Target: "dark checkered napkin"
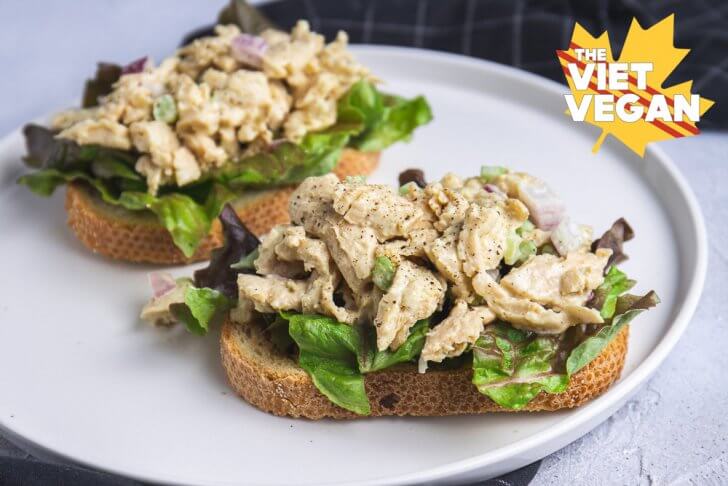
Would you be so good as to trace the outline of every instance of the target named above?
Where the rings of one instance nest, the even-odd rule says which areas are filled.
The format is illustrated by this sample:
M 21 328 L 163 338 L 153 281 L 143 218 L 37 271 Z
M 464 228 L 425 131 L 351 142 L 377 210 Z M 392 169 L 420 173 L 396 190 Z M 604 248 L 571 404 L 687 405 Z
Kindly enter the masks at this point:
M 338 30 L 347 30 L 352 42 L 412 46 L 465 54 L 521 68 L 564 83 L 564 77 L 554 52 L 567 47 L 575 21 L 595 35 L 607 30 L 618 54 L 632 18 L 636 18 L 644 28 L 675 12 L 675 46 L 693 49 L 689 55 L 666 82 L 666 87 L 692 78 L 695 92 L 716 102 L 700 124 L 702 128 L 728 128 L 728 0 L 651 0 L 546 0 L 542 1 L 506 0 L 285 0 L 263 5 L 260 9 L 281 27 L 289 28 L 300 18 L 307 18 L 315 29 L 332 39 Z

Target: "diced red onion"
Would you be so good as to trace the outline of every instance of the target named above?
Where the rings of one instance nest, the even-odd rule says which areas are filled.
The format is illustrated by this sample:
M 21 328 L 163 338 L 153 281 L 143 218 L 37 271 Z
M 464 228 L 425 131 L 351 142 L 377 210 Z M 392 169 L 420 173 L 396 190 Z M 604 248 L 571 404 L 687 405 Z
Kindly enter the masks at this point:
M 133 61 L 122 68 L 122 75 L 139 73 L 145 70 L 145 69 L 151 62 L 149 56 L 144 57 L 140 58 Z
M 518 184 L 518 198 L 528 207 L 532 220 L 538 228 L 547 231 L 556 228 L 565 216 L 565 208 L 564 204 L 561 200 L 546 184 L 541 181 L 527 181 Z
M 262 67 L 262 59 L 264 54 L 268 47 L 266 41 L 261 37 L 251 35 L 242 33 L 232 39 L 231 50 L 232 56 L 241 63 L 257 68 Z
M 483 187 L 486 192 L 495 194 L 504 197 L 506 197 L 506 193 L 499 187 L 494 184 L 485 184 Z
M 154 298 L 157 298 L 170 292 L 176 288 L 176 282 L 170 273 L 162 272 L 154 272 L 149 274 L 148 273 L 149 282 L 152 289 Z
M 561 256 L 565 256 L 570 252 L 578 250 L 584 243 L 585 233 L 579 225 L 571 221 L 569 217 L 564 217 L 560 224 L 551 232 L 551 240 L 554 247 Z

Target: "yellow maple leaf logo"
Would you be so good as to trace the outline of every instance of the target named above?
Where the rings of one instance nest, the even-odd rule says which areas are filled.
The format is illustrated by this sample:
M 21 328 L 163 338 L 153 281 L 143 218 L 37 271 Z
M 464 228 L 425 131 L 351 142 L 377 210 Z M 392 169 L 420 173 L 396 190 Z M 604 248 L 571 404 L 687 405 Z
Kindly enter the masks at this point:
M 634 121 L 626 121 L 616 115 L 612 121 L 597 121 L 595 103 L 589 104 L 583 115 L 583 121 L 602 128 L 602 132 L 594 146 L 593 153 L 597 152 L 607 135 L 612 134 L 640 156 L 644 156 L 646 145 L 651 142 L 696 135 L 700 132 L 694 121 L 675 115 L 675 102 L 691 98 L 692 80 L 669 87 L 662 87 L 665 80 L 675 69 L 688 53 L 689 49 L 674 48 L 674 15 L 670 15 L 648 29 L 643 29 L 634 18 L 631 24 L 619 60 L 615 60 L 612 54 L 608 33 L 604 32 L 598 37 L 594 37 L 580 25 L 576 24 L 568 50 L 558 50 L 557 54 L 576 105 L 580 107 L 585 96 L 589 97 L 586 101 L 590 101 L 597 95 L 612 95 L 616 101 L 629 93 L 636 101 L 635 106 L 644 114 Z M 589 61 L 583 58 L 584 49 L 605 49 L 606 55 L 602 62 L 607 64 L 616 63 L 652 63 L 651 71 L 643 73 L 647 80 L 639 83 L 635 72 L 626 76 L 625 89 L 616 89 L 612 86 L 605 86 L 603 75 L 602 84 L 598 82 L 597 70 L 593 71 L 591 78 L 585 81 L 586 77 L 591 70 L 587 70 Z M 665 103 L 669 114 L 666 118 L 651 118 L 646 115 L 653 100 Z M 700 97 L 694 100 L 701 116 L 713 105 L 713 101 Z M 581 77 L 584 83 L 588 82 L 586 89 L 577 89 L 574 77 Z M 573 116 L 574 109 L 566 111 Z

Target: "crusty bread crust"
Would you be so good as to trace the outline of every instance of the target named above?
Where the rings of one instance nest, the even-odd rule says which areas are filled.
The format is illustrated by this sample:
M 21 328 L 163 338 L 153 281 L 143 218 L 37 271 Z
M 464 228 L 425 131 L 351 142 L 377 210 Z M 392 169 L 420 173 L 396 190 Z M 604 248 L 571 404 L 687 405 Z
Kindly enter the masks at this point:
M 79 183 L 68 184 L 65 204 L 69 225 L 81 242 L 92 251 L 111 258 L 133 262 L 141 262 L 161 264 L 181 264 L 209 259 L 212 250 L 222 245 L 223 241 L 220 224 L 216 219 L 210 233 L 202 242 L 192 258 L 186 258 L 174 244 L 170 235 L 157 221 L 155 216 L 148 211 L 132 212 L 106 204 Z M 236 212 L 249 229 L 259 236 L 265 234 L 275 225 L 288 222 L 288 198 L 295 188 L 284 187 L 270 190 L 250 191 L 233 202 Z M 341 179 L 350 175 L 368 175 L 378 166 L 379 152 L 361 152 L 346 148 L 334 171 Z
M 228 321 L 223 326 L 221 336 L 221 357 L 229 382 L 236 393 L 261 410 L 277 415 L 315 419 L 329 418 L 348 419 L 361 417 L 335 405 L 316 389 L 307 373 L 296 364 L 294 360 L 278 352 L 266 336 L 261 326 L 255 324 L 239 325 Z M 472 371 L 468 367 L 452 370 L 430 370 L 424 374 L 418 374 L 415 365 L 399 365 L 386 370 L 365 375 L 365 385 L 373 416 L 397 415 L 426 416 L 438 416 L 492 412 L 513 412 L 499 406 L 478 391 L 471 382 Z M 626 356 L 629 326 L 625 327 L 596 359 L 572 377 L 568 388 L 564 393 L 556 394 L 540 393 L 522 411 L 552 411 L 578 406 L 600 395 L 620 376 Z

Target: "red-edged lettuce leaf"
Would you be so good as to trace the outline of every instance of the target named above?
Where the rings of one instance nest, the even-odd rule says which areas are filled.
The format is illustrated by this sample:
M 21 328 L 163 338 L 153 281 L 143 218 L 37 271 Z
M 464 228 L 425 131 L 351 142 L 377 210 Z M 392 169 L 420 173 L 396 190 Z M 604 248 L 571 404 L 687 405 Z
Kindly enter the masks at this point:
M 631 227 L 624 218 L 619 218 L 601 237 L 593 242 L 591 249 L 594 251 L 599 248 L 607 248 L 613 250 L 604 271 L 607 271 L 611 265 L 618 264 L 627 259 L 627 255 L 623 251 L 623 243 L 630 240 L 634 237 L 634 233 Z
M 618 297 L 632 288 L 637 283 L 633 280 L 629 279 L 625 273 L 620 270 L 615 266 L 611 266 L 605 275 L 603 283 L 594 291 L 594 295 L 589 302 L 589 306 L 599 310 L 603 319 L 608 319 L 614 316 Z
M 594 335 L 587 338 L 574 348 L 570 352 L 566 362 L 566 370 L 569 375 L 573 375 L 596 358 L 619 332 L 626 325 L 640 313 L 657 305 L 661 300 L 653 290 L 642 296 L 628 294 L 618 297 L 616 304 L 616 315 Z
M 558 371 L 554 363 L 557 357 L 561 340 L 560 335 L 540 335 L 516 329 L 507 324 L 500 322 L 487 327 L 473 348 L 473 383 L 481 393 L 487 396 L 502 407 L 516 410 L 522 408 L 541 392 L 556 393 L 563 392 L 568 385 L 568 376 Z
M 622 295 L 616 298 L 614 317 L 607 319 L 606 323 L 590 334 L 572 333 L 557 335 L 542 335 L 516 329 L 508 324 L 501 322 L 488 326 L 473 348 L 473 382 L 479 391 L 504 408 L 521 409 L 540 393 L 560 393 L 566 390 L 571 376 L 593 361 L 622 329 L 640 313 L 656 305 L 660 300 L 652 290 L 644 296 Z
M 225 241 L 222 247 L 214 251 L 207 267 L 194 272 L 194 279 L 185 291 L 184 301 L 171 304 L 169 310 L 176 319 L 184 324 L 191 333 L 205 336 L 211 327 L 222 321 L 237 300 L 237 274 L 251 270 L 234 267 L 235 263 L 256 251 L 260 242 L 256 236 L 245 227 L 230 204 L 226 204 L 220 212 L 220 217 Z
M 237 300 L 237 274 L 251 272 L 251 268 L 241 268 L 235 265 L 245 257 L 256 250 L 260 243 L 259 239 L 241 222 L 231 204 L 226 204 L 219 217 L 222 225 L 224 238 L 224 245 L 220 248 L 213 251 L 210 261 L 207 267 L 194 272 L 194 282 L 196 287 L 201 288 L 205 287 L 216 290 L 230 299 Z
M 267 16 L 244 0 L 231 0 L 229 4 L 219 13 L 218 20 L 218 24 L 232 24 L 236 25 L 240 28 L 241 32 L 256 35 L 267 29 L 277 27 Z
M 99 98 L 108 94 L 112 91 L 113 85 L 122 75 L 123 68 L 119 65 L 110 63 L 100 62 L 97 66 L 97 70 L 94 77 L 86 81 L 82 101 L 82 107 L 87 108 L 97 106 Z

